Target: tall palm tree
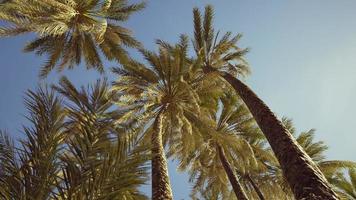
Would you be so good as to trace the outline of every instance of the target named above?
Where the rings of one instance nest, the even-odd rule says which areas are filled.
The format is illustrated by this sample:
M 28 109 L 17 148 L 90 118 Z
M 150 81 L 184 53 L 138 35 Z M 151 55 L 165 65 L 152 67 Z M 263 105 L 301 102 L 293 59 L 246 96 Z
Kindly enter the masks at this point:
M 190 116 L 194 133 L 194 138 L 181 135 L 175 138 L 170 137 L 167 156 L 173 156 L 180 161 L 179 168 L 181 170 L 187 169 L 196 154 L 196 149 L 202 147 L 202 140 L 203 136 L 199 132 L 208 133 L 212 130 L 211 134 L 215 135 L 217 130 L 207 129 L 207 124 L 215 124 L 211 123 L 217 120 L 214 116 L 219 115 L 219 102 L 223 96 L 228 95 L 230 100 L 236 99 L 229 85 L 214 78 L 214 74 L 205 74 L 195 67 L 192 75 L 198 79 L 205 89 L 196 91 L 200 99 L 200 109 L 202 115 L 198 118 L 195 116 Z M 272 152 L 265 147 L 265 138 L 258 127 L 251 125 L 251 128 L 243 128 L 239 132 L 244 139 L 248 140 L 253 150 L 256 154 L 258 158 L 258 175 L 254 170 L 250 169 L 246 172 L 237 172 L 244 184 L 245 188 L 248 189 L 248 195 L 252 198 L 257 198 L 264 199 L 263 192 L 268 193 L 267 198 L 278 199 L 290 199 L 279 186 L 274 178 L 270 179 L 279 166 Z M 205 198 L 212 199 L 217 199 L 221 195 L 225 198 L 232 198 L 237 195 L 228 192 L 228 188 L 227 181 L 218 182 L 208 181 L 210 186 L 205 188 L 196 186 L 192 195 L 194 199 L 195 193 L 200 192 Z M 216 180 L 223 180 L 225 176 L 225 172 L 219 173 L 213 173 L 220 168 L 215 168 L 211 172 L 199 170 L 200 164 L 195 171 L 199 171 L 206 175 L 200 175 L 202 180 L 206 180 L 211 177 L 215 177 Z M 158 42 L 169 49 L 173 48 L 171 44 L 161 41 Z M 195 59 L 196 64 L 200 69 L 201 63 L 201 59 Z M 248 111 L 241 105 L 237 104 L 238 110 Z M 261 185 L 257 186 L 255 178 L 258 178 Z M 203 150 L 210 149 L 211 145 L 207 145 Z M 254 122 L 249 115 L 243 116 L 251 119 L 250 122 Z M 271 169 L 265 166 L 278 166 Z M 208 121 L 201 121 L 208 116 Z M 187 141 L 195 141 L 195 144 L 187 142 Z M 236 183 L 236 179 L 232 178 L 232 181 Z M 243 71 L 248 73 L 248 68 Z M 217 162 L 218 166 L 220 162 L 218 158 Z M 217 149 L 216 143 L 213 148 Z M 211 159 L 205 157 L 209 162 Z M 230 108 L 235 106 L 229 105 Z M 198 129 L 203 126 L 202 130 Z M 229 141 L 237 141 L 232 139 Z M 262 185 L 263 193 L 261 190 Z M 230 166 L 235 168 L 235 166 Z
M 195 116 L 188 116 L 191 120 L 194 137 L 188 137 L 184 135 L 177 135 L 180 137 L 170 137 L 168 148 L 167 156 L 172 156 L 180 161 L 179 168 L 181 170 L 187 169 L 196 156 L 196 149 L 202 147 L 202 142 L 204 137 L 200 132 L 206 133 L 217 134 L 215 129 L 208 128 L 207 124 L 215 126 L 219 122 L 213 122 L 217 120 L 215 116 L 220 116 L 219 111 L 221 107 L 219 102 L 222 98 L 226 100 L 235 101 L 236 97 L 231 89 L 228 85 L 223 83 L 218 80 L 214 79 L 214 75 L 201 73 L 195 66 L 191 76 L 197 78 L 204 88 L 196 91 L 200 99 L 200 106 L 201 114 L 198 118 Z M 251 147 L 256 154 L 258 163 L 257 170 L 259 174 L 250 168 L 247 172 L 238 171 L 237 174 L 244 183 L 245 188 L 248 189 L 248 195 L 252 198 L 257 198 L 264 199 L 263 192 L 268 193 L 267 198 L 280 199 L 290 199 L 277 183 L 275 178 L 270 179 L 279 166 L 277 161 L 271 151 L 265 147 L 265 138 L 248 113 L 244 116 L 240 112 L 241 121 L 245 120 L 244 118 L 249 118 L 250 123 L 244 124 L 250 124 L 250 128 L 237 129 L 243 138 L 248 141 Z M 211 186 L 204 188 L 197 186 L 193 192 L 192 197 L 198 192 L 206 198 L 211 199 L 215 199 L 222 195 L 225 198 L 232 198 L 237 195 L 228 192 L 228 188 L 227 181 L 217 182 L 209 181 Z M 219 173 L 213 173 L 218 169 L 223 169 L 218 167 L 210 171 L 211 173 L 207 171 L 203 172 L 201 165 L 198 165 L 196 171 L 202 172 L 201 176 L 201 180 L 206 180 L 211 177 L 215 177 L 215 180 L 224 180 L 225 172 Z M 162 41 L 158 42 L 166 48 L 173 49 L 172 45 Z M 237 107 L 239 111 L 248 111 L 242 105 L 238 104 Z M 194 60 L 197 67 L 201 67 L 201 59 Z M 209 154 L 211 151 L 211 145 L 205 145 L 205 150 L 209 149 Z M 254 178 L 258 178 L 260 184 L 258 187 Z M 233 107 L 231 102 L 226 104 L 229 108 Z M 265 166 L 277 166 L 271 169 Z M 218 159 L 216 163 L 218 166 L 221 160 Z M 214 149 L 218 149 L 215 142 Z M 236 183 L 236 179 L 232 178 L 232 181 Z M 238 141 L 231 138 L 230 141 Z M 206 118 L 208 118 L 208 121 L 202 120 Z M 211 161 L 208 157 L 204 159 Z M 200 131 L 198 127 L 203 127 Z M 236 171 L 236 166 L 230 166 L 235 168 Z M 205 182 L 200 180 L 200 183 Z M 196 143 L 189 142 L 189 140 Z
M 207 73 L 213 73 L 227 82 L 232 86 L 245 103 L 259 126 L 266 137 L 281 166 L 283 173 L 287 180 L 294 194 L 297 199 L 338 199 L 336 193 L 332 190 L 330 185 L 320 170 L 287 130 L 262 100 L 245 84 L 234 76 L 241 75 L 248 70 L 247 65 L 243 57 L 249 50 L 239 48 L 236 44 L 242 35 L 238 35 L 232 38 L 230 32 L 226 33 L 218 41 L 218 33 L 215 34 L 212 23 L 213 17 L 213 10 L 211 6 L 207 6 L 205 10 L 204 19 L 203 21 L 201 15 L 197 8 L 193 9 L 194 19 L 194 47 L 196 54 L 204 63 L 202 67 L 203 71 Z
M 79 64 L 83 58 L 88 69 L 93 68 L 100 72 L 104 71 L 102 60 L 99 51 L 109 60 L 116 60 L 120 62 L 124 62 L 129 58 L 124 46 L 137 48 L 141 44 L 133 38 L 130 30 L 120 25 L 120 22 L 126 21 L 132 13 L 142 9 L 145 3 L 132 4 L 128 4 L 126 0 L 44 0 L 40 1 L 34 0 L 17 0 L 15 1 L 8 1 L 0 5 L 0 20 L 5 22 L 5 26 L 0 27 L 0 36 L 12 36 L 27 33 L 36 33 L 36 38 L 25 46 L 24 52 L 34 51 L 38 55 L 47 54 L 48 58 L 41 70 L 40 76 L 44 77 L 55 67 L 60 71 L 66 68 L 70 69 Z
M 113 85 L 113 90 L 117 92 L 120 97 L 118 100 L 119 105 L 126 107 L 131 110 L 123 119 L 131 121 L 135 120 L 140 122 L 147 127 L 143 134 L 143 142 L 150 141 L 152 157 L 152 199 L 158 200 L 169 199 L 173 199 L 169 178 L 164 147 L 164 143 L 171 143 L 172 140 L 180 135 L 184 135 L 185 142 L 191 142 L 192 135 L 192 125 L 189 117 L 194 115 L 200 112 L 199 101 L 199 97 L 196 91 L 198 89 L 203 89 L 199 81 L 194 78 L 191 73 L 198 68 L 187 56 L 188 41 L 186 36 L 182 36 L 178 45 L 171 46 L 162 41 L 158 41 L 159 47 L 159 53 L 142 50 L 141 51 L 149 65 L 147 65 L 134 61 L 125 64 L 120 67 L 113 70 L 119 76 Z

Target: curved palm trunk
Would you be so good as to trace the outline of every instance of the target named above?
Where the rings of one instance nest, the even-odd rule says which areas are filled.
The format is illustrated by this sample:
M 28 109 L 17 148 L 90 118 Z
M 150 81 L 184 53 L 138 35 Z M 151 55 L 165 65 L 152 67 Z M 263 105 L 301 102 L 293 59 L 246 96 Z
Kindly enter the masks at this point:
M 168 168 L 162 141 L 162 116 L 160 112 L 155 121 L 153 126 L 154 130 L 152 134 L 151 141 L 152 149 L 151 147 L 152 155 L 152 162 L 151 160 L 152 168 L 152 200 L 173 200 L 173 197 L 170 184 L 168 173 Z
M 281 166 L 283 172 L 293 192 L 296 199 L 308 199 L 333 200 L 338 199 L 337 195 L 331 188 L 326 179 L 318 167 L 313 162 L 311 159 L 300 146 L 286 128 L 282 124 L 262 100 L 246 85 L 229 73 L 223 73 L 222 76 L 235 90 L 245 103 L 254 117 L 257 123 L 266 137 Z
M 217 147 L 217 148 L 219 155 L 220 160 L 231 184 L 231 185 L 238 200 L 248 200 L 248 198 L 242 187 L 237 178 L 229 162 L 228 161 L 222 148 L 219 144 Z
M 253 187 L 258 196 L 260 200 L 265 200 L 264 196 L 262 192 L 256 184 L 248 174 L 247 173 L 246 177 L 249 182 Z

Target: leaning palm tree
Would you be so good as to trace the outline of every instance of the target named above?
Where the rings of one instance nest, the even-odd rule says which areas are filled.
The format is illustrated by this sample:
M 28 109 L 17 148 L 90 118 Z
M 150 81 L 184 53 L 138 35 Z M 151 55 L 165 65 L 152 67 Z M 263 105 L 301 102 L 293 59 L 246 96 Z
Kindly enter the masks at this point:
M 62 78 L 59 85 L 54 87 L 57 91 L 65 97 L 66 109 L 68 118 L 65 128 L 65 151 L 61 156 L 62 165 L 57 184 L 58 197 L 65 199 L 136 199 L 148 199 L 137 189 L 140 185 L 144 184 L 147 178 L 146 173 L 147 168 L 145 164 L 147 155 L 145 149 L 137 145 L 133 138 L 135 130 L 126 124 L 118 124 L 117 121 L 123 115 L 122 111 L 118 111 L 114 106 L 111 100 L 112 96 L 106 81 L 99 81 L 88 89 L 77 90 L 70 81 L 65 78 Z
M 113 83 L 113 90 L 117 92 L 120 97 L 117 101 L 120 105 L 126 107 L 132 111 L 127 114 L 127 119 L 123 119 L 131 121 L 136 121 L 147 127 L 142 136 L 142 141 L 147 143 L 151 146 L 152 160 L 152 199 L 173 199 L 169 178 L 164 147 L 165 143 L 169 146 L 174 143 L 175 138 L 184 138 L 185 147 L 189 148 L 178 149 L 182 151 L 190 151 L 190 147 L 194 147 L 192 129 L 193 129 L 192 120 L 199 114 L 200 110 L 199 101 L 200 103 L 199 91 L 204 91 L 205 97 L 209 96 L 207 88 L 210 84 L 201 84 L 201 79 L 193 73 L 198 69 L 198 65 L 192 60 L 187 57 L 188 41 L 186 36 L 181 36 L 180 42 L 175 45 L 170 45 L 162 41 L 158 41 L 159 47 L 159 53 L 142 50 L 144 56 L 149 65 L 147 65 L 133 61 L 113 70 L 119 76 L 117 81 Z
M 192 160 L 196 154 L 196 149 L 201 147 L 203 135 L 198 132 L 209 132 L 206 125 L 218 120 L 214 116 L 218 115 L 219 111 L 219 102 L 223 96 L 229 95 L 223 99 L 237 100 L 235 96 L 228 85 L 218 80 L 214 79 L 214 75 L 201 73 L 201 71 L 195 67 L 191 74 L 198 79 L 205 89 L 196 91 L 200 99 L 200 106 L 201 114 L 198 119 L 196 116 L 189 116 L 193 125 L 194 137 L 189 137 L 185 135 L 178 135 L 178 137 L 170 137 L 167 155 L 173 156 L 180 161 L 179 169 L 184 170 L 191 164 Z M 254 152 L 256 152 L 258 157 L 258 175 L 254 170 L 250 169 L 246 172 L 240 172 L 237 173 L 244 182 L 244 186 L 249 190 L 248 195 L 252 198 L 257 198 L 264 199 L 261 189 L 269 195 L 265 197 L 275 199 L 292 199 L 282 189 L 277 183 L 275 178 L 271 176 L 279 167 L 278 162 L 271 151 L 265 147 L 265 138 L 258 127 L 250 128 L 246 128 L 239 132 L 244 139 L 248 140 Z M 232 198 L 237 195 L 228 192 L 227 181 L 222 181 L 223 184 L 212 184 L 208 187 L 196 187 L 192 195 L 194 198 L 197 191 L 206 198 L 211 199 L 215 199 L 220 197 L 227 198 Z M 223 180 L 225 176 L 225 170 L 220 173 L 205 173 L 206 176 L 201 176 L 207 178 L 214 177 L 219 180 Z M 166 48 L 173 49 L 172 45 L 162 41 L 158 42 Z M 242 189 L 238 189 L 238 184 L 234 184 L 236 193 L 241 193 Z M 201 63 L 201 59 L 196 59 L 196 64 L 200 69 Z M 243 105 L 237 105 L 238 110 L 248 111 L 246 109 L 242 109 Z M 255 178 L 258 178 L 261 184 L 258 187 Z M 232 181 L 236 183 L 236 179 L 230 176 Z M 245 116 L 250 117 L 250 122 L 254 121 L 251 116 Z M 278 166 L 271 169 L 267 166 Z M 208 120 L 203 122 L 203 118 L 208 118 Z M 231 167 L 225 168 L 231 172 Z M 213 136 L 217 130 L 213 130 Z M 225 166 L 230 165 L 226 161 Z M 204 127 L 200 131 L 199 127 Z M 236 166 L 230 166 L 235 168 L 236 171 Z M 218 160 L 218 164 L 222 160 Z M 257 192 L 257 196 L 253 194 Z M 262 173 L 262 178 L 259 177 Z M 230 108 L 234 106 L 230 105 Z
M 143 8 L 145 3 L 132 4 L 128 4 L 126 0 L 44 0 L 40 1 L 34 0 L 17 0 L 13 1 L 8 1 L 0 5 L 0 21 L 4 21 L 5 26 L 0 27 L 0 36 L 12 36 L 27 33 L 36 33 L 36 38 L 25 46 L 24 52 L 34 51 L 38 55 L 47 54 L 48 58 L 41 69 L 40 76 L 45 77 L 52 69 L 56 68 L 60 71 L 66 68 L 72 68 L 77 65 L 84 59 L 88 69 L 93 68 L 100 72 L 104 71 L 102 60 L 99 51 L 109 60 L 116 60 L 120 62 L 125 62 L 128 56 L 124 46 L 137 48 L 141 44 L 133 38 L 130 30 L 120 25 L 120 22 L 126 21 L 131 14 Z
M 202 67 L 203 71 L 207 73 L 213 73 L 227 82 L 232 86 L 245 103 L 259 126 L 266 137 L 281 166 L 283 173 L 287 180 L 294 194 L 297 199 L 337 199 L 337 196 L 318 167 L 305 152 L 289 132 L 266 105 L 249 87 L 236 77 L 236 75 L 241 75 L 248 70 L 246 62 L 243 57 L 249 50 L 239 48 L 236 44 L 242 35 L 238 35 L 232 38 L 230 32 L 226 33 L 218 41 L 218 33 L 215 34 L 212 23 L 213 17 L 213 10 L 211 6 L 207 6 L 205 10 L 204 19 L 203 21 L 200 12 L 196 7 L 193 11 L 194 17 L 194 49 L 198 58 L 202 59 L 204 63 Z

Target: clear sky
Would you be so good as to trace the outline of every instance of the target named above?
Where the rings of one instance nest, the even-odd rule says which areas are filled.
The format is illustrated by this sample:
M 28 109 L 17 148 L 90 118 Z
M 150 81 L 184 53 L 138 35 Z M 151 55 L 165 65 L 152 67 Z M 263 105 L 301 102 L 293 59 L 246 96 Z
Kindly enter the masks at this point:
M 252 75 L 247 81 L 252 88 L 270 107 L 279 116 L 287 116 L 293 119 L 298 131 L 308 130 L 313 127 L 317 129 L 317 139 L 325 141 L 330 148 L 327 153 L 328 159 L 346 159 L 356 161 L 356 138 L 354 126 L 356 122 L 356 28 L 356 1 L 350 0 L 337 1 L 329 0 L 317 0 L 311 1 L 305 0 L 293 1 L 277 0 L 271 1 L 253 0 L 249 1 L 231 0 L 200 1 L 196 0 L 150 0 L 146 9 L 130 18 L 127 24 L 135 33 L 137 37 L 149 49 L 155 48 L 154 40 L 158 38 L 172 42 L 176 41 L 180 33 L 192 34 L 192 7 L 197 6 L 202 8 L 208 3 L 215 6 L 215 28 L 224 31 L 231 31 L 235 33 L 243 33 L 242 46 L 252 48 L 247 57 L 252 69 Z M 14 137 L 20 137 L 21 123 L 26 123 L 23 116 L 25 112 L 23 104 L 24 91 L 29 88 L 33 88 L 40 82 L 38 78 L 39 66 L 45 60 L 30 53 L 25 54 L 21 52 L 23 46 L 31 37 L 27 35 L 14 38 L 0 38 L 0 128 L 5 129 L 12 133 Z M 186 175 L 177 173 L 173 162 L 170 167 L 171 180 L 175 199 L 188 199 L 190 189 Z M 82 68 L 64 73 L 76 84 L 86 84 L 95 80 L 100 76 L 94 71 L 86 71 Z M 58 80 L 59 74 L 53 73 L 44 81 L 51 83 Z M 116 65 L 112 63 L 106 63 L 108 68 Z M 149 194 L 149 185 L 143 189 Z

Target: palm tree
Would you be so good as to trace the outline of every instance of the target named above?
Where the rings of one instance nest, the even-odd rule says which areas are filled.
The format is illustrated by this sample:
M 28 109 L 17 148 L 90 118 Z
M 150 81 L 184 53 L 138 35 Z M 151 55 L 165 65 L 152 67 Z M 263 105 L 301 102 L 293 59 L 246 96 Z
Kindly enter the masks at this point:
M 191 116 L 194 116 L 200 112 L 199 101 L 199 96 L 196 90 L 201 89 L 206 91 L 206 88 L 202 88 L 202 84 L 191 74 L 199 67 L 186 57 L 188 45 L 188 41 L 186 36 L 182 36 L 178 45 L 171 46 L 162 41 L 158 41 L 159 47 L 159 53 L 141 50 L 149 66 L 143 64 L 136 61 L 132 61 L 125 64 L 121 67 L 113 70 L 119 76 L 117 81 L 113 83 L 113 90 L 117 92 L 120 97 L 117 102 L 122 106 L 132 110 L 122 119 L 132 121 L 137 121 L 147 127 L 143 134 L 143 142 L 150 141 L 152 157 L 152 199 L 158 200 L 169 199 L 173 199 L 168 173 L 166 158 L 164 150 L 164 143 L 172 144 L 175 138 L 183 134 L 184 142 L 191 144 L 185 146 L 192 146 L 191 139 L 193 137 L 192 130 L 192 125 L 190 121 Z M 183 151 L 189 149 L 182 149 Z
M 38 55 L 47 54 L 48 58 L 41 70 L 40 76 L 44 77 L 55 67 L 60 71 L 66 68 L 70 69 L 79 64 L 83 58 L 88 69 L 93 68 L 100 72 L 104 71 L 102 60 L 99 51 L 109 60 L 116 60 L 120 62 L 125 62 L 128 58 L 127 53 L 123 46 L 138 48 L 141 44 L 133 38 L 130 30 L 118 24 L 127 20 L 131 14 L 143 8 L 145 3 L 132 4 L 128 4 L 126 0 L 44 0 L 40 1 L 34 0 L 17 0 L 15 1 L 8 1 L 0 5 L 0 20 L 5 21 L 7 26 L 0 27 L 0 36 L 12 36 L 27 33 L 36 33 L 36 38 L 25 46 L 24 51 L 27 52 L 34 51 Z
M 234 76 L 241 75 L 248 71 L 247 65 L 243 57 L 249 49 L 241 49 L 236 44 L 242 35 L 238 35 L 232 38 L 229 31 L 218 40 L 218 32 L 216 35 L 212 26 L 213 14 L 213 10 L 211 6 L 206 6 L 203 22 L 200 12 L 196 7 L 193 11 L 194 17 L 194 40 L 193 44 L 197 57 L 204 61 L 202 68 L 205 73 L 213 73 L 227 82 L 232 86 L 245 103 L 248 108 L 267 139 L 281 166 L 283 173 L 287 180 L 294 194 L 297 199 L 337 199 L 336 193 L 332 190 L 330 185 L 320 170 L 287 130 L 262 100 L 245 84 Z
M 180 161 L 179 170 L 187 169 L 196 154 L 196 149 L 202 147 L 202 139 L 204 136 L 198 132 L 209 133 L 216 134 L 216 130 L 209 129 L 207 124 L 214 124 L 217 119 L 211 116 L 216 116 L 219 109 L 219 102 L 223 96 L 230 96 L 224 99 L 236 100 L 236 96 L 232 94 L 231 87 L 214 79 L 214 75 L 201 73 L 196 67 L 201 67 L 201 59 L 194 60 L 195 64 L 194 70 L 190 73 L 192 77 L 197 77 L 203 88 L 196 91 L 200 99 L 200 106 L 201 114 L 206 116 L 193 116 L 187 115 L 193 125 L 192 128 L 195 134 L 193 138 L 186 135 L 175 135 L 179 137 L 170 137 L 169 142 L 167 156 L 172 156 Z M 271 177 L 278 169 L 279 165 L 272 152 L 265 147 L 265 138 L 258 127 L 251 126 L 250 128 L 242 128 L 243 131 L 238 129 L 243 139 L 249 141 L 251 147 L 256 154 L 258 163 L 258 167 L 244 172 L 238 171 L 237 174 L 244 183 L 244 187 L 248 190 L 248 195 L 252 198 L 257 198 L 264 199 L 263 193 L 268 193 L 267 198 L 282 198 L 291 199 L 278 184 L 275 178 Z M 205 181 L 210 183 L 208 189 L 204 189 L 203 184 L 197 184 L 191 197 L 195 199 L 195 194 L 199 191 L 205 198 L 214 199 L 221 197 L 226 198 L 233 198 L 234 194 L 229 194 L 228 189 L 227 181 L 216 182 L 212 181 Z M 223 168 L 215 167 L 214 170 L 204 172 L 201 165 L 198 165 L 195 171 L 200 171 L 201 180 L 226 180 L 225 172 L 219 173 L 214 172 Z M 166 48 L 173 49 L 173 46 L 163 41 L 157 41 Z M 211 145 L 205 145 L 206 148 L 202 148 L 202 151 L 206 150 L 210 153 Z M 238 110 L 248 111 L 241 105 L 237 104 Z M 243 118 L 250 117 L 250 122 L 254 121 L 246 112 L 246 116 L 240 116 Z M 212 161 L 208 157 L 204 157 L 207 162 Z M 258 179 L 260 185 L 258 186 L 254 179 Z M 207 117 L 209 118 L 207 121 L 201 120 Z M 222 160 L 216 160 L 218 165 Z M 229 141 L 236 141 L 232 137 Z M 214 149 L 218 149 L 215 142 Z M 236 183 L 236 179 L 232 178 L 232 181 Z M 278 166 L 271 168 L 269 166 Z M 198 129 L 203 126 L 202 130 Z M 219 159 L 219 156 L 214 157 Z M 205 182 L 200 180 L 200 183 Z M 234 106 L 229 105 L 230 108 Z

